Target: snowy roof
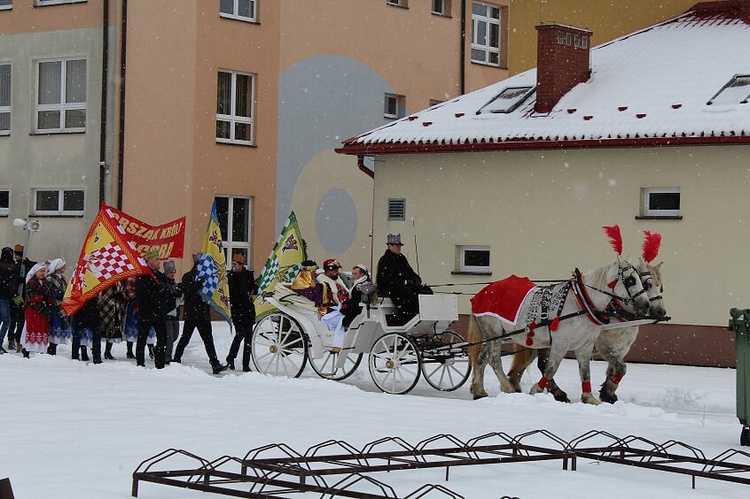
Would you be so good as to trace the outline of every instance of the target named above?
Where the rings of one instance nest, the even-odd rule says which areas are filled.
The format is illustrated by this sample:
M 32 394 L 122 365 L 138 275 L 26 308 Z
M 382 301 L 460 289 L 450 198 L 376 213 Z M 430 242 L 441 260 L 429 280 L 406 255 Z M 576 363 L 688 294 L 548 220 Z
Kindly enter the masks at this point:
M 562 96 L 549 114 L 534 112 L 536 77 L 535 68 L 346 140 L 339 152 L 349 154 L 555 148 L 738 143 L 750 143 L 750 18 L 733 3 L 713 2 L 708 9 L 700 9 L 701 4 L 682 15 L 591 49 L 591 77 Z M 716 5 L 728 7 L 717 11 Z

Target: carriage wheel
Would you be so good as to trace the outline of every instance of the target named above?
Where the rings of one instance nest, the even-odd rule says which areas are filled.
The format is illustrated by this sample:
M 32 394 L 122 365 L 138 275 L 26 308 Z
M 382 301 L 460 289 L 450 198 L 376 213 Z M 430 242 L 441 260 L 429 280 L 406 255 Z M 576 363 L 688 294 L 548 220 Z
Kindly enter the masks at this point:
M 434 348 L 423 349 L 421 369 L 424 377 L 429 384 L 434 388 L 441 391 L 453 391 L 461 387 L 467 380 L 471 371 L 465 339 L 459 334 L 451 330 L 447 330 L 432 337 Z M 463 344 L 464 346 L 453 346 Z
M 300 376 L 304 369 L 307 358 L 306 340 L 301 327 L 297 321 L 283 313 L 273 313 L 260 320 L 255 326 L 252 336 L 252 356 L 255 367 L 260 373 L 295 378 Z
M 334 353 L 329 350 L 325 350 L 321 358 L 315 359 L 308 351 L 308 362 L 317 375 L 323 378 L 338 381 L 348 378 L 351 374 L 355 372 L 361 362 L 363 354 L 348 353 L 348 351 L 343 351 Z M 335 367 L 339 360 L 341 355 L 345 355 L 346 358 L 342 367 L 337 369 Z
M 392 394 L 406 394 L 417 384 L 420 374 L 420 357 L 415 344 L 408 336 L 397 333 L 387 333 L 376 340 L 371 349 L 369 357 L 369 369 L 372 380 L 381 391 Z

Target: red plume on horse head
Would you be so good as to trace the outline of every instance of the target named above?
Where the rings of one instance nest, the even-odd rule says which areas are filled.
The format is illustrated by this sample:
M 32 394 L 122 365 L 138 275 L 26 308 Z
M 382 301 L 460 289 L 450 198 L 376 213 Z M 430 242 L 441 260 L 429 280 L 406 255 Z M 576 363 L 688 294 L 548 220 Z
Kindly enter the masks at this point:
M 660 248 L 661 240 L 661 235 L 657 233 L 653 233 L 649 231 L 644 231 L 644 239 L 642 249 L 642 257 L 645 262 L 650 263 L 657 257 Z
M 611 226 L 602 226 L 605 232 L 609 238 L 611 244 L 614 250 L 618 255 L 622 255 L 622 240 L 621 233 L 619 225 L 613 225 Z

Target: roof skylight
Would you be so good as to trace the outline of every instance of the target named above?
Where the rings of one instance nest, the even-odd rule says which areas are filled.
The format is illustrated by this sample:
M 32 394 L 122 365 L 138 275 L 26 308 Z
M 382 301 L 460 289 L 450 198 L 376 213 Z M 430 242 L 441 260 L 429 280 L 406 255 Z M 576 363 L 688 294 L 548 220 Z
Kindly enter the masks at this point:
M 491 113 L 510 113 L 518 107 L 535 91 L 535 87 L 531 86 L 524 86 L 522 87 L 506 87 L 496 96 L 479 109 L 476 114 Z
M 739 75 L 735 74 L 707 103 L 707 105 L 720 104 L 746 104 L 750 99 L 750 75 Z

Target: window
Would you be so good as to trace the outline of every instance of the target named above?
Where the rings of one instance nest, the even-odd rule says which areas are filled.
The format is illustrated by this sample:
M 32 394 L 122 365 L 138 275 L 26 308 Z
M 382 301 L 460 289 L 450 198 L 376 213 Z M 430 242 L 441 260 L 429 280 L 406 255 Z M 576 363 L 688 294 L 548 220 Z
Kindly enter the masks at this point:
M 707 103 L 707 105 L 718 104 L 747 104 L 750 100 L 750 75 L 734 75 Z
M 10 135 L 11 117 L 11 64 L 0 64 L 0 135 Z
M 474 62 L 496 66 L 500 65 L 500 9 L 499 7 L 477 2 L 472 2 L 472 34 L 471 57 L 472 62 Z
M 244 254 L 246 264 L 250 264 L 250 240 L 251 202 L 250 198 L 244 197 L 222 196 L 217 196 L 215 199 L 220 228 L 223 240 L 227 266 L 231 265 L 231 255 L 238 253 Z
M 257 21 L 257 0 L 220 0 L 220 16 L 234 19 L 253 22 Z
M 457 246 L 457 260 L 456 273 L 490 274 L 490 246 L 466 246 Z
M 387 5 L 389 5 L 407 8 L 408 6 L 408 0 L 386 0 Z
M 677 217 L 681 217 L 680 204 L 680 187 L 669 187 L 667 188 L 642 188 L 642 217 L 668 217 L 672 218 Z
M 33 198 L 34 206 L 32 214 L 37 215 L 60 216 L 80 216 L 84 215 L 84 189 L 33 189 Z
M 0 10 L 8 10 L 12 8 L 12 0 L 0 0 Z
M 535 87 L 529 86 L 524 87 L 506 87 L 496 96 L 476 112 L 480 114 L 491 112 L 492 113 L 510 113 L 516 109 L 535 91 Z
M 86 0 L 36 0 L 36 5 L 38 6 L 53 5 L 61 4 L 78 3 L 82 3 L 88 1 Z
M 388 221 L 405 221 L 405 198 L 389 198 L 388 203 Z
M 255 75 L 234 72 L 220 71 L 218 75 L 217 100 L 217 114 L 216 137 L 218 142 L 252 145 L 254 140 L 254 97 Z
M 406 113 L 405 102 L 405 96 L 401 95 L 386 93 L 384 99 L 384 118 L 396 119 L 404 117 Z
M 450 16 L 451 12 L 451 0 L 432 0 L 432 13 L 435 14 L 445 16 Z
M 429 99 L 428 107 L 432 107 L 442 103 L 446 101 L 434 99 Z
M 10 192 L 8 189 L 0 188 L 0 216 L 8 216 L 9 212 L 9 202 Z
M 35 122 L 35 131 L 44 133 L 65 132 L 78 132 L 85 131 L 86 119 L 86 59 L 63 59 L 37 62 L 37 88 Z

